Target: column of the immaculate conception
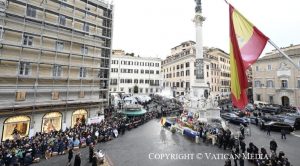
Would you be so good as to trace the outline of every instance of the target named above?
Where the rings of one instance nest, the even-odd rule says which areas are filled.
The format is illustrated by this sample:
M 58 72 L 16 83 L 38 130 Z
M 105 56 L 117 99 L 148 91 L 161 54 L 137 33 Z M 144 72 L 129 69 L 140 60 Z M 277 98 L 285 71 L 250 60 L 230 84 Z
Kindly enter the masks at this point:
M 196 50 L 196 78 L 193 85 L 192 86 L 192 91 L 190 95 L 191 103 L 190 107 L 191 105 L 190 111 L 195 112 L 193 113 L 198 113 L 200 119 L 220 118 L 219 117 L 219 110 L 215 102 L 209 95 L 210 91 L 209 86 L 205 81 L 204 67 L 205 67 L 204 63 L 203 48 L 203 40 L 202 25 L 205 20 L 205 19 L 202 15 L 202 11 L 201 0 L 195 0 L 196 4 L 194 21 L 196 29 L 196 46 L 195 44 Z
M 207 84 L 204 80 L 204 66 L 203 47 L 203 39 L 202 26 L 203 22 L 205 19 L 202 15 L 202 11 L 201 0 L 195 0 L 196 4 L 195 12 L 195 16 L 194 20 L 196 29 L 196 46 L 195 44 L 196 50 L 196 79 L 192 88 L 193 92 L 193 96 L 196 97 L 200 98 L 206 96 L 207 96 L 208 93 L 209 88 Z M 207 90 L 206 92 L 204 91 Z M 207 94 L 203 94 L 206 93 L 207 93 Z

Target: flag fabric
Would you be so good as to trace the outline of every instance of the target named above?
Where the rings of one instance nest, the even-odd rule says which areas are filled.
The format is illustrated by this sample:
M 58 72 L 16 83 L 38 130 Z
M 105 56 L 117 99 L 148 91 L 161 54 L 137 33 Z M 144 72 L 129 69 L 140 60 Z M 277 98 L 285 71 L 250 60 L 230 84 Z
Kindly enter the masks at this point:
M 231 93 L 232 101 L 233 105 L 241 109 L 243 109 L 248 103 L 247 94 L 246 96 L 246 91 L 248 87 L 248 80 L 246 75 L 246 71 L 258 58 L 262 52 L 266 44 L 269 39 L 254 26 L 242 15 L 231 5 L 229 3 L 230 29 L 230 59 L 231 81 Z

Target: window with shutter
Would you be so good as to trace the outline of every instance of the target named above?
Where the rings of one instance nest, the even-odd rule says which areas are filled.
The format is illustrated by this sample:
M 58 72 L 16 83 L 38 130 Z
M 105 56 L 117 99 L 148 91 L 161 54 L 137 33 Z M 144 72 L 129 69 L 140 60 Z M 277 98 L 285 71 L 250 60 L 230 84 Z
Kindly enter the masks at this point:
M 80 91 L 79 94 L 79 98 L 84 98 L 85 96 L 85 95 L 84 91 Z
M 52 100 L 58 100 L 59 98 L 59 92 L 55 91 L 53 91 L 52 94 Z
M 25 101 L 26 97 L 26 92 L 24 91 L 18 91 L 20 92 L 16 92 L 16 101 Z

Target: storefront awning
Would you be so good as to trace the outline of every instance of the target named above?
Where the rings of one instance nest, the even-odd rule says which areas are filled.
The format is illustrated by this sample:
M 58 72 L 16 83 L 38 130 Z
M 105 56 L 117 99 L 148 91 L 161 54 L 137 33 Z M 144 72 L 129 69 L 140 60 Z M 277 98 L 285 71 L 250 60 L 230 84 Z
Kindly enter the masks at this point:
M 146 110 L 141 108 L 141 109 L 133 111 L 122 111 L 122 113 L 128 116 L 137 116 L 144 115 L 146 112 Z

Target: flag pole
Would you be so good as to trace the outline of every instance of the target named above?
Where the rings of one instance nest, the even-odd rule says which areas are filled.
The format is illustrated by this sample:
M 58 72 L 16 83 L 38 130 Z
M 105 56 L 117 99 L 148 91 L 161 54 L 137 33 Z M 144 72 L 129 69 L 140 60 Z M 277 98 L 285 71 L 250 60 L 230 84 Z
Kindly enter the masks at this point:
M 280 49 L 274 42 L 269 39 L 268 41 L 272 46 L 276 48 L 276 50 L 278 50 L 280 54 L 281 54 L 285 57 L 299 70 L 300 70 L 300 67 L 296 64 L 295 64 L 293 60 Z

